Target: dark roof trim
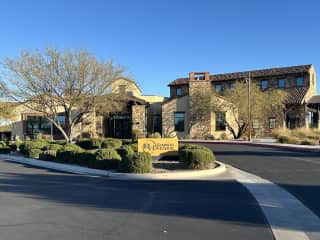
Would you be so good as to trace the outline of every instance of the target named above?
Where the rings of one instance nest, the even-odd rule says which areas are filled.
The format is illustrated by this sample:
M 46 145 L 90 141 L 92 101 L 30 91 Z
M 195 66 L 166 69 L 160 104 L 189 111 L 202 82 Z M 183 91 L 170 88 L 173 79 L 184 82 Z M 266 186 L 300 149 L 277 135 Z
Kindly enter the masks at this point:
M 309 71 L 309 70 L 312 66 L 312 64 L 307 64 L 309 65 L 301 65 L 297 66 L 283 67 L 264 69 L 248 71 L 238 72 L 219 74 L 210 75 L 210 82 L 219 81 L 235 80 L 247 78 L 249 74 L 249 72 L 251 73 L 251 77 L 259 77 L 276 76 L 288 74 L 299 73 L 305 73 Z M 189 79 L 190 78 L 180 78 L 171 82 L 168 86 L 183 85 L 188 85 Z
M 312 96 L 310 100 L 309 98 L 308 104 L 320 104 L 320 95 L 314 95 L 316 96 Z

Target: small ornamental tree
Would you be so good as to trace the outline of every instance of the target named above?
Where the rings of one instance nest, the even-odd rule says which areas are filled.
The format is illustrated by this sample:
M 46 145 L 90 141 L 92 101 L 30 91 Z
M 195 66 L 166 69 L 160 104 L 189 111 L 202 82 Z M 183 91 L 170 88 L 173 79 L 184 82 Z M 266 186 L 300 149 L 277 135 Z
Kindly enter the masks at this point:
M 3 96 L 16 102 L 22 104 L 27 108 L 41 113 L 59 130 L 67 141 L 71 143 L 71 138 L 75 125 L 81 121 L 85 114 L 97 111 L 101 112 L 118 111 L 126 101 L 120 101 L 122 96 L 114 95 L 109 94 L 111 86 L 112 80 L 122 75 L 124 71 L 121 66 L 117 66 L 111 61 L 100 61 L 86 51 L 77 51 L 68 50 L 59 52 L 55 49 L 49 48 L 42 52 L 38 51 L 34 52 L 23 52 L 18 58 L 14 59 L 8 58 L 4 60 L 3 65 L 5 75 L 1 77 L 0 89 Z M 60 114 L 64 115 L 64 123 L 58 120 Z
M 191 125 L 206 118 L 210 112 L 230 112 L 235 123 L 235 125 L 230 122 L 226 119 L 225 123 L 227 128 L 232 134 L 235 139 L 240 139 L 246 131 L 249 125 L 248 108 L 248 90 L 246 82 L 237 81 L 235 84 L 233 89 L 225 89 L 222 93 L 217 93 L 210 89 L 202 89 L 201 91 L 195 92 L 192 98 L 194 103 L 193 108 L 195 109 L 191 115 L 190 118 Z M 251 98 L 250 97 L 251 107 L 251 119 L 263 123 L 270 117 L 279 117 L 283 118 L 283 114 L 285 107 L 285 102 L 287 95 L 284 91 L 277 89 L 262 91 L 258 85 L 252 83 L 250 92 Z

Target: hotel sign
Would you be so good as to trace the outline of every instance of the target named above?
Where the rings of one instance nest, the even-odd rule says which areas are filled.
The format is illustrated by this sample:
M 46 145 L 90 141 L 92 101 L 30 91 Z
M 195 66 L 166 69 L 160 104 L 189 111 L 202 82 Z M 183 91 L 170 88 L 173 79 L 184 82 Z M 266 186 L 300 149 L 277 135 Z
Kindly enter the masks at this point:
M 151 154 L 152 156 L 169 155 L 176 155 L 178 150 L 178 139 L 176 138 L 138 138 L 138 152 L 147 152 Z

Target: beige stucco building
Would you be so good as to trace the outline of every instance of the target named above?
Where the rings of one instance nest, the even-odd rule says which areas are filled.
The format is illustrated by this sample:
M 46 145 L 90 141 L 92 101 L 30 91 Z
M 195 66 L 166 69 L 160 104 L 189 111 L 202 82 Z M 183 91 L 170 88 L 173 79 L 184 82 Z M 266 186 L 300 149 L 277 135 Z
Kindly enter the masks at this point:
M 163 132 L 169 134 L 176 135 L 181 138 L 204 138 L 208 136 L 216 138 L 231 138 L 232 136 L 225 124 L 226 121 L 234 127 L 236 127 L 232 113 L 227 109 L 217 112 L 210 112 L 200 121 L 196 122 L 192 122 L 190 116 L 194 116 L 192 104 L 198 104 L 191 100 L 195 95 L 196 91 L 201 91 L 205 89 L 212 89 L 218 93 L 222 92 L 226 89 L 232 89 L 236 81 L 244 81 L 248 78 L 250 73 L 251 81 L 260 86 L 262 91 L 269 89 L 284 89 L 288 94 L 284 118 L 281 120 L 276 116 L 271 116 L 266 121 L 268 126 L 260 125 L 254 130 L 255 137 L 265 136 L 271 133 L 271 129 L 280 127 L 293 128 L 298 128 L 302 127 L 309 128 L 320 128 L 320 96 L 316 96 L 316 85 L 317 79 L 316 72 L 313 65 L 301 65 L 297 66 L 257 70 L 249 71 L 210 75 L 209 72 L 191 72 L 187 78 L 179 78 L 173 81 L 168 85 L 170 88 L 170 98 L 162 104 L 162 123 Z M 255 123 L 252 127 L 255 128 Z
M 75 127 L 72 138 L 75 139 L 81 137 L 97 136 L 123 138 L 131 138 L 133 133 L 145 137 L 148 133 L 161 132 L 161 107 L 164 97 L 151 95 L 143 95 L 138 85 L 133 80 L 122 77 L 113 80 L 110 89 L 110 93 L 122 95 L 121 99 L 125 98 L 126 102 L 126 108 L 121 112 L 112 112 L 107 115 L 99 115 L 94 112 L 85 115 L 80 122 Z M 50 138 L 58 139 L 62 138 L 60 131 L 53 126 L 41 113 L 29 109 L 23 105 L 15 104 L 13 108 L 14 116 L 11 120 L 11 137 L 17 139 L 23 139 L 34 138 L 40 135 Z M 59 120 L 63 126 L 64 118 L 64 113 L 62 108 L 59 115 Z

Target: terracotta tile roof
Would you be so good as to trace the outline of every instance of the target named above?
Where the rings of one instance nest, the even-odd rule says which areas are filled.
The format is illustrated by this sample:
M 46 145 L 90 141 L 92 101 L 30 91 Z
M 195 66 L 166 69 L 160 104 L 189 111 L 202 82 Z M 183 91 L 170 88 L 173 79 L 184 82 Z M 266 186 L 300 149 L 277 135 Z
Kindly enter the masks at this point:
M 180 78 L 178 79 L 177 79 L 168 84 L 168 86 L 181 85 L 188 85 L 189 78 Z
M 259 77 L 276 76 L 295 73 L 301 73 L 308 72 L 308 71 L 312 65 L 310 64 L 308 65 L 303 65 L 287 67 L 272 68 L 266 69 L 256 70 L 250 71 L 252 77 Z M 247 78 L 249 73 L 249 71 L 246 71 L 242 72 L 238 72 L 230 73 L 218 74 L 210 75 L 210 80 L 213 81 L 225 81 L 239 79 Z M 168 86 L 181 85 L 187 85 L 188 83 L 189 78 L 180 78 L 171 82 Z

